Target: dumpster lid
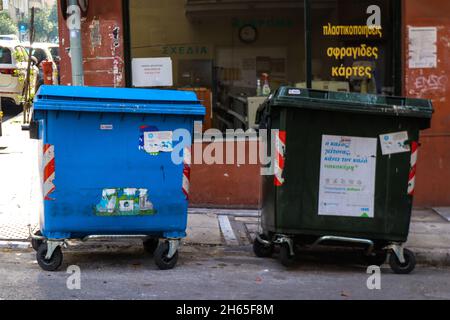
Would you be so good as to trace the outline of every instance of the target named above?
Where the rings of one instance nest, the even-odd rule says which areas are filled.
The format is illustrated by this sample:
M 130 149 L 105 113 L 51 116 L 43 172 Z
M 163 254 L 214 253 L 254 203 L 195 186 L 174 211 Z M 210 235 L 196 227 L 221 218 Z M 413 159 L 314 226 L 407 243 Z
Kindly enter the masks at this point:
M 145 89 L 117 88 L 93 87 L 59 86 L 47 86 L 43 85 L 40 88 L 34 100 L 34 110 L 55 110 L 68 111 L 91 112 L 145 113 L 198 115 L 203 117 L 207 112 L 194 92 L 171 90 Z
M 311 109 L 335 111 L 386 115 L 410 117 L 427 118 L 431 118 L 433 113 L 432 101 L 428 100 L 399 97 L 384 96 L 369 94 L 363 94 L 343 92 L 332 92 L 308 89 L 303 89 L 288 87 L 281 87 L 270 99 L 271 106 L 276 107 L 295 107 Z

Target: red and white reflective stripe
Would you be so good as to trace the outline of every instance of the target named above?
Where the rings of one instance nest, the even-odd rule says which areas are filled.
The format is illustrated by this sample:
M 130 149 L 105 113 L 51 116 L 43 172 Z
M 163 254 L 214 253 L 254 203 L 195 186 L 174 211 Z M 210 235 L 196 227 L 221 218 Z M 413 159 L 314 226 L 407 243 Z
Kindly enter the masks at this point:
M 411 167 L 408 184 L 408 193 L 411 197 L 412 196 L 414 195 L 415 187 L 416 171 L 418 155 L 418 148 L 419 146 L 417 142 L 412 142 L 411 149 Z
M 184 165 L 183 171 L 183 175 L 182 190 L 186 197 L 186 199 L 189 199 L 190 180 L 191 170 L 191 151 L 189 147 L 185 147 L 184 150 L 183 166 Z
M 54 200 L 49 197 L 50 194 L 55 191 L 55 186 L 53 182 L 55 179 L 55 154 L 53 145 L 46 144 L 44 147 L 44 154 L 43 161 L 44 165 L 43 167 L 44 173 L 43 171 L 44 180 L 43 178 L 44 184 L 43 188 L 44 190 L 44 200 Z
M 275 172 L 274 183 L 278 188 L 284 184 L 283 172 L 285 167 L 285 161 L 286 139 L 286 131 L 278 131 L 275 135 L 275 164 L 274 162 Z

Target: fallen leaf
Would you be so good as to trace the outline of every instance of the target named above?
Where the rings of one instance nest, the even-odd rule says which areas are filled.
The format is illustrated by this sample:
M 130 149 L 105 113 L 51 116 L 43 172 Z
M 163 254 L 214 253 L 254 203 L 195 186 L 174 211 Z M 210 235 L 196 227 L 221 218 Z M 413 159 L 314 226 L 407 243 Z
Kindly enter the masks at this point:
M 344 291 L 342 291 L 341 294 L 342 297 L 350 297 L 350 294 L 349 294 Z

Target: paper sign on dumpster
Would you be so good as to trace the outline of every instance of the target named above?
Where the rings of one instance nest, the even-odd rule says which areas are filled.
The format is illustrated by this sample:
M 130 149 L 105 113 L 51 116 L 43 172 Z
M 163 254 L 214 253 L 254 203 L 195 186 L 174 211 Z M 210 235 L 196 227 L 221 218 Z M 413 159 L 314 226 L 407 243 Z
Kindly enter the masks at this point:
M 160 132 L 144 132 L 144 149 L 147 153 L 151 153 L 151 154 L 155 153 L 164 152 L 173 152 L 173 133 L 170 131 L 162 131 Z
M 377 139 L 371 138 L 348 137 L 324 135 L 322 142 L 319 200 L 319 215 L 373 218 L 374 213 L 375 176 L 376 172 Z
M 410 147 L 408 143 L 409 136 L 407 131 L 400 132 L 380 135 L 380 140 L 382 152 L 383 155 L 398 154 L 396 153 L 410 152 Z

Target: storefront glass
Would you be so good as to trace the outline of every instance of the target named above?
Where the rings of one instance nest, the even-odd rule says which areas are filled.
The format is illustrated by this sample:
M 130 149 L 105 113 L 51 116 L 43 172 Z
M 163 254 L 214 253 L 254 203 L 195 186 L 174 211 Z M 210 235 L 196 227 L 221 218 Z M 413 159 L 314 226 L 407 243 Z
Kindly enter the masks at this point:
M 397 61 L 395 55 L 396 41 L 400 42 L 400 39 L 395 39 L 396 32 L 394 23 L 395 11 L 394 0 L 337 0 L 323 6 L 313 4 L 318 1 L 312 1 L 312 29 L 314 33 L 312 43 L 312 66 L 313 88 L 335 91 L 346 91 L 390 95 L 395 94 L 395 70 Z
M 306 87 L 304 0 L 218 1 L 192 0 L 129 0 L 130 52 L 133 63 L 131 67 L 133 75 L 131 85 L 142 87 L 168 87 L 196 91 L 208 109 L 208 118 L 204 126 L 222 129 L 233 128 L 249 129 L 255 126 L 255 110 L 267 94 L 282 85 Z M 392 36 L 393 32 L 391 0 L 352 1 L 348 0 L 311 0 L 312 60 L 312 70 L 313 88 L 336 91 L 349 91 L 392 94 L 394 85 Z M 377 29 L 381 34 L 362 35 L 356 27 L 358 35 L 344 35 L 336 32 L 336 27 L 347 26 L 366 26 L 369 18 L 368 7 L 374 5 L 380 9 L 381 29 Z M 354 54 L 355 47 L 360 54 Z

